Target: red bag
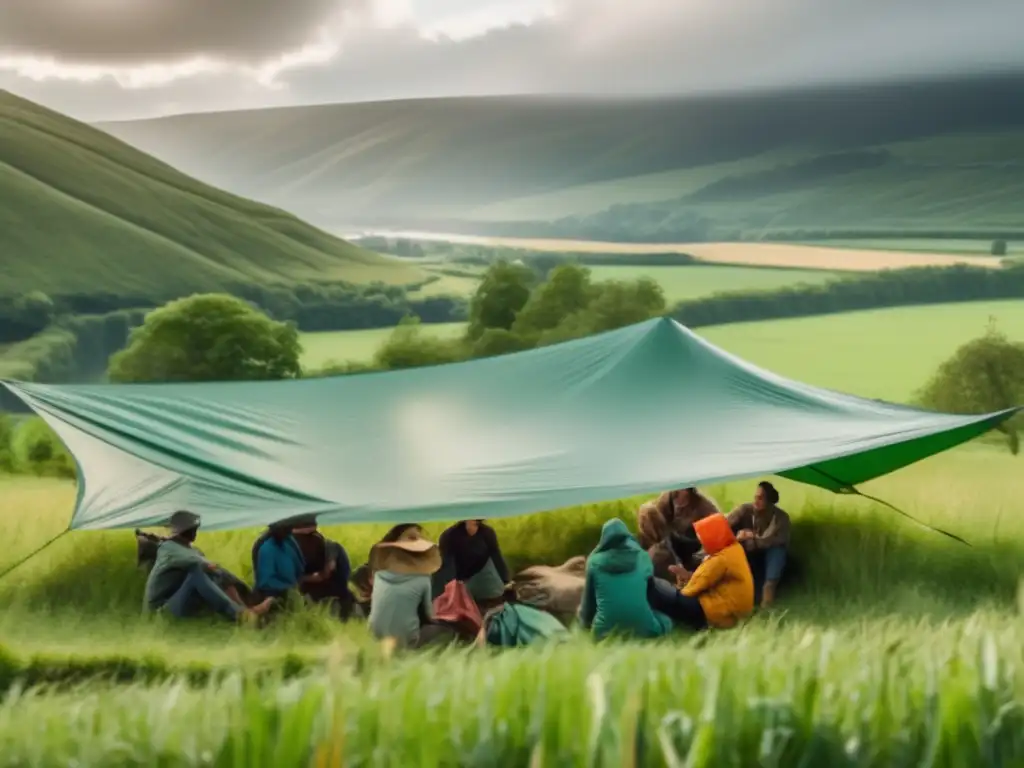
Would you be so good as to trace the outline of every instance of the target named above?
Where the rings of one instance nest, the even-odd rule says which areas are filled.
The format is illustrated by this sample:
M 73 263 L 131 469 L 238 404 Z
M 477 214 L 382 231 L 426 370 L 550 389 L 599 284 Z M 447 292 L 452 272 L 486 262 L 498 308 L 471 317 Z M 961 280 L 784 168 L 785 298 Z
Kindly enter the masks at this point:
M 435 617 L 435 621 L 451 625 L 457 628 L 460 634 L 470 637 L 475 637 L 482 627 L 483 619 L 477 604 L 470 595 L 464 583 L 460 581 L 452 580 L 446 586 L 444 592 L 435 599 L 433 605 Z

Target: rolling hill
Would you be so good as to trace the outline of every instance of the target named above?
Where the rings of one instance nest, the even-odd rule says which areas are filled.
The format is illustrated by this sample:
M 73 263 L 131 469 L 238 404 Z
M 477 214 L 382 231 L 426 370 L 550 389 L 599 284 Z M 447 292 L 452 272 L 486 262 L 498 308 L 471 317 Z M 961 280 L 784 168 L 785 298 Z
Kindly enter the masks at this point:
M 1016 204 L 1024 184 L 1024 105 L 1019 98 L 1024 76 L 690 98 L 487 97 L 344 104 L 191 115 L 103 124 L 99 127 L 208 181 L 289 209 L 327 228 L 414 228 L 494 234 L 540 235 L 536 223 L 559 221 L 558 235 L 588 237 L 603 232 L 635 239 L 722 239 L 806 231 L 985 233 L 994 230 L 1024 231 L 1024 214 Z
M 239 284 L 328 281 L 411 283 L 421 278 L 418 270 L 360 248 L 317 229 L 283 211 L 228 194 L 200 182 L 98 130 L 0 90 L 0 294 L 9 296 L 39 290 L 54 296 L 103 293 L 162 300 L 196 291 L 213 290 Z

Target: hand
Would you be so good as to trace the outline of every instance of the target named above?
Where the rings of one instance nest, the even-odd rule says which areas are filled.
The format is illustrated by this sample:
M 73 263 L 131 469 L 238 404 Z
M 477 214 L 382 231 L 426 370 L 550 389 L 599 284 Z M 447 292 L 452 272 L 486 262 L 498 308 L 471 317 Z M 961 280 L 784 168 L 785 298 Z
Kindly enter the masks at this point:
M 670 574 L 674 576 L 676 580 L 676 587 L 680 589 L 687 584 L 692 577 L 692 573 L 680 565 L 673 565 L 668 568 Z
M 304 580 L 307 583 L 321 583 L 324 579 L 322 572 L 316 572 L 305 577 Z
M 207 561 L 205 564 L 205 569 L 211 573 L 217 571 L 219 567 L 217 564 Z
M 754 534 L 752 530 L 745 529 L 738 532 L 737 539 L 739 542 L 743 542 L 751 540 L 754 538 Z

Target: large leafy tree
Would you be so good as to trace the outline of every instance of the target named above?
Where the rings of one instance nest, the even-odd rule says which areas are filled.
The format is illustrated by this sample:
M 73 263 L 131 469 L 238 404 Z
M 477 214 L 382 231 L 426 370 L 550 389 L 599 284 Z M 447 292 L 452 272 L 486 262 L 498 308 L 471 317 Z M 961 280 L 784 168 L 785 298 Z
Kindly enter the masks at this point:
M 919 394 L 920 401 L 927 407 L 946 412 L 970 414 L 980 414 L 993 412 L 1024 404 L 1024 343 L 1011 341 L 991 323 L 984 335 L 961 346 L 949 359 L 944 362 Z M 1011 451 L 1016 454 L 1019 450 L 1018 419 L 1001 428 L 1007 435 Z
M 470 303 L 469 316 L 468 339 L 474 342 L 480 338 L 487 329 L 499 329 L 510 330 L 515 322 L 517 316 L 529 300 L 536 278 L 535 273 L 525 265 L 502 261 L 494 264 L 488 269 Z
M 293 325 L 275 321 L 244 301 L 225 294 L 207 294 L 193 296 L 172 302 L 148 314 L 143 325 L 133 331 L 126 348 L 112 356 L 107 373 L 114 382 L 171 382 L 194 381 L 261 380 L 293 378 L 301 374 L 300 359 L 301 347 L 296 329 Z

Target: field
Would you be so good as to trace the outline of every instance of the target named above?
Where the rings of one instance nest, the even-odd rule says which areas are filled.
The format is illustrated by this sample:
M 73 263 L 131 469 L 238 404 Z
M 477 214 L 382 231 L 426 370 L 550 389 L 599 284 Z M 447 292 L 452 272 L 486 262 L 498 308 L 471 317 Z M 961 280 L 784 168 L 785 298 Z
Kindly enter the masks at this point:
M 408 284 L 424 277 L 417 268 L 369 252 L 312 227 L 292 215 L 209 187 L 101 132 L 4 92 L 0 92 L 0 229 L 4 234 L 4 255 L 0 262 L 0 294 L 15 295 L 40 290 L 54 295 L 106 293 L 142 300 L 155 296 L 163 300 L 197 291 L 218 290 L 230 284 L 336 280 Z
M 134 549 L 130 532 L 73 533 L 0 582 L 1 632 L 0 674 L 21 660 L 26 678 L 59 682 L 108 669 L 130 683 L 22 691 L 15 686 L 0 703 L 0 764 L 340 766 L 338 751 L 347 765 L 694 765 L 809 764 L 917 766 L 931 753 L 935 765 L 1015 766 L 1024 756 L 1020 709 L 1024 664 L 1019 641 L 1024 615 L 1016 596 L 1024 558 L 1024 528 L 1016 511 L 1024 485 L 1017 458 L 989 446 L 960 448 L 871 484 L 864 489 L 971 540 L 973 548 L 951 543 L 877 506 L 782 482 L 783 504 L 796 519 L 794 549 L 806 564 L 805 583 L 783 596 L 775 613 L 756 617 L 741 629 L 693 639 L 683 633 L 654 644 L 609 642 L 600 647 L 577 635 L 566 647 L 504 652 L 455 651 L 423 658 L 388 658 L 359 625 L 337 626 L 314 614 L 299 614 L 260 634 L 211 625 L 185 626 L 138 618 L 142 577 L 133 570 Z M 593 546 L 600 521 L 614 514 L 630 518 L 635 500 L 495 523 L 512 567 L 535 561 L 555 562 Z M 50 480 L 0 481 L 0 522 L 7 561 L 36 547 L 67 524 L 74 486 Z M 199 542 L 215 561 L 246 575 L 252 531 L 206 535 Z M 358 563 L 381 528 L 332 529 Z M 709 489 L 725 507 L 748 498 L 750 482 Z M 196 675 L 210 666 L 239 674 L 190 685 L 173 673 Z M 267 669 L 271 677 L 245 679 Z
M 992 240 L 986 239 L 920 238 L 865 238 L 845 240 L 840 239 L 819 241 L 808 244 L 837 248 L 850 248 L 859 250 L 910 251 L 928 253 L 942 253 L 981 256 L 990 256 Z M 1012 257 L 1016 255 L 1020 247 L 1011 242 L 1008 249 L 1008 256 Z
M 532 223 L 560 221 L 559 237 L 616 240 L 608 230 L 632 234 L 631 240 L 662 240 L 696 216 L 711 228 L 705 237 L 672 236 L 677 242 L 782 236 L 802 240 L 826 237 L 896 235 L 989 237 L 992 231 L 1024 232 L 1018 205 L 1023 183 L 1020 163 L 1024 126 L 1020 114 L 1008 108 L 1020 91 L 1020 76 L 930 83 L 916 86 L 886 85 L 848 91 L 838 88 L 686 99 L 595 99 L 508 97 L 405 100 L 179 116 L 100 125 L 103 129 L 208 182 L 286 208 L 325 227 L 423 227 L 498 235 L 495 225 L 522 225 L 511 234 L 539 235 Z
M 686 253 L 704 262 L 723 265 L 739 265 L 810 270 L 855 271 L 872 271 L 922 266 L 947 266 L 955 264 L 967 264 L 996 268 L 1001 267 L 1002 257 L 863 248 L 781 243 L 639 243 L 519 237 L 497 237 L 411 232 L 400 235 L 426 240 L 438 240 L 464 244 L 547 252 L 618 254 Z
M 301 341 L 303 346 L 302 365 L 307 370 L 320 368 L 332 362 L 358 361 L 363 362 L 371 360 L 375 352 L 387 339 L 392 331 L 391 327 L 367 330 L 313 333 L 302 334 Z M 453 337 L 464 331 L 464 325 L 460 323 L 425 325 L 429 333 L 442 337 Z
M 812 765 L 863 766 L 1009 766 L 1024 761 L 1024 656 L 1018 639 L 1024 627 L 1024 522 L 1017 513 L 1024 486 L 1020 463 L 999 441 L 980 441 L 909 467 L 861 488 L 921 520 L 966 538 L 972 547 L 952 542 L 869 500 L 843 497 L 781 480 L 782 505 L 794 516 L 793 554 L 802 565 L 802 579 L 780 595 L 779 606 L 735 630 L 694 637 L 681 632 L 654 644 L 610 640 L 598 646 L 575 630 L 566 646 L 505 651 L 455 650 L 419 657 L 392 656 L 358 624 L 339 625 L 316 611 L 298 611 L 261 633 L 210 623 L 180 624 L 139 615 L 143 584 L 130 531 L 70 533 L 0 581 L 0 765 L 406 766 L 585 765 L 685 766 Z M 809 319 L 708 328 L 709 339 L 776 371 L 864 394 L 905 398 L 958 342 L 977 334 L 991 314 L 1009 334 L 1024 339 L 1024 303 L 995 302 L 849 314 Z M 539 562 L 556 563 L 593 547 L 603 520 L 617 515 L 632 524 L 638 498 L 493 522 L 512 569 Z M 58 534 L 67 524 L 76 494 L 73 483 L 49 479 L 0 479 L 0 572 Z M 200 545 L 212 559 L 248 579 L 254 530 L 201 535 Z M 306 335 L 308 354 L 342 358 L 371 355 L 383 333 Z M 359 564 L 385 525 L 328 528 Z M 749 498 L 753 480 L 706 489 L 725 509 Z
M 864 396 L 906 402 L 955 348 L 984 332 L 991 317 L 1009 337 L 1024 340 L 1024 301 L 1003 301 L 886 309 L 798 319 L 735 324 L 698 329 L 699 333 L 713 343 L 757 365 L 804 382 Z M 301 338 L 305 349 L 303 365 L 316 369 L 329 361 L 368 361 L 390 332 L 385 329 L 370 331 L 306 334 Z M 425 332 L 448 336 L 458 333 L 460 324 L 425 326 Z
M 684 300 L 705 297 L 721 292 L 751 290 L 771 290 L 803 283 L 820 283 L 836 277 L 836 273 L 824 270 L 753 268 L 738 266 L 615 266 L 589 266 L 594 281 L 631 280 L 642 277 L 649 277 L 662 285 L 668 303 L 672 304 Z M 440 279 L 409 295 L 413 298 L 443 295 L 471 296 L 479 284 L 479 279 L 469 276 L 442 274 Z M 430 271 L 431 267 L 425 264 L 424 269 Z

